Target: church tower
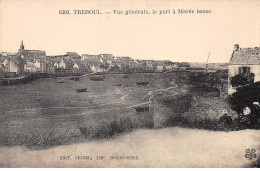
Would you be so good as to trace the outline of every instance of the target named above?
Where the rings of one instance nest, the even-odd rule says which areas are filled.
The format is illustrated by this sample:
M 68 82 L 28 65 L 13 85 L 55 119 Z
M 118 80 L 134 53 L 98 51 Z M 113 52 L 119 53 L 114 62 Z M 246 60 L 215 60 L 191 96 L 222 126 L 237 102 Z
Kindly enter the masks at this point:
M 21 42 L 20 49 L 18 51 L 19 53 L 23 53 L 24 51 L 23 39 Z
M 23 50 L 24 50 L 23 39 L 21 42 L 20 49 Z

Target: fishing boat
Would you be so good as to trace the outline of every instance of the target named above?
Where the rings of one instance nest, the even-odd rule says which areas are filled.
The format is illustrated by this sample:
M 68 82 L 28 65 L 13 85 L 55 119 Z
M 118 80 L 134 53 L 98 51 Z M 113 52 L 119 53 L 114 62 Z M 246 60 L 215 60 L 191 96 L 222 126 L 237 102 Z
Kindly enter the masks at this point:
M 70 80 L 79 81 L 79 77 L 70 77 Z
M 81 89 L 76 89 L 76 92 L 86 92 L 87 90 L 87 88 L 79 88 Z
M 145 86 L 149 84 L 149 81 L 140 81 L 135 83 L 138 85 L 144 85 Z
M 138 106 L 140 107 L 137 107 L 134 109 L 138 112 L 142 112 L 149 111 L 149 106 Z
M 64 79 L 58 79 L 57 82 L 60 83 L 64 83 Z
M 91 75 L 90 80 L 97 81 L 101 81 L 105 79 L 105 76 L 100 76 L 94 75 L 96 76 L 92 76 Z
M 145 86 L 149 84 L 151 82 L 147 80 L 150 78 L 146 76 L 148 75 L 146 75 L 143 73 L 139 75 L 138 76 L 138 80 L 137 78 L 136 84 L 139 85 Z

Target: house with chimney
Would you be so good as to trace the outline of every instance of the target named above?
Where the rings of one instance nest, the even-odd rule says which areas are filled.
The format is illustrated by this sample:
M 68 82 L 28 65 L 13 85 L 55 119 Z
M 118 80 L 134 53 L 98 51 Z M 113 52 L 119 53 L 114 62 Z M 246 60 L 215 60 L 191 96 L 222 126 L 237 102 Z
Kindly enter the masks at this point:
M 245 78 L 246 83 L 251 83 L 260 81 L 260 47 L 244 48 L 240 48 L 238 44 L 235 44 L 234 47 L 233 52 L 231 56 L 229 64 L 228 83 L 228 94 L 230 95 L 236 92 L 236 88 L 241 85 L 235 85 L 234 82 L 234 77 L 241 78 L 241 79 Z

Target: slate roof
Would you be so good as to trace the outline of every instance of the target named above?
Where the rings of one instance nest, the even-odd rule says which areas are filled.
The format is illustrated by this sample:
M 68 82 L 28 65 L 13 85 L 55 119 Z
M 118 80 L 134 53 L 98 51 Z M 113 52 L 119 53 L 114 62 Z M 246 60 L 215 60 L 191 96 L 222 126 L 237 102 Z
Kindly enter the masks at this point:
M 260 65 L 260 47 L 256 47 L 252 48 L 239 48 L 238 50 L 234 50 L 231 57 L 230 62 L 230 64 L 234 64 L 232 65 L 239 64 L 243 64 L 256 65 Z

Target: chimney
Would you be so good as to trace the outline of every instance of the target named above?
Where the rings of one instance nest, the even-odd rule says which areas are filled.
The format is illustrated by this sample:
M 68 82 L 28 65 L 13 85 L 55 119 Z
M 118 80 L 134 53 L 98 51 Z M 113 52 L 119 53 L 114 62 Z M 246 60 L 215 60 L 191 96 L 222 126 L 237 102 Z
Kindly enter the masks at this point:
M 234 47 L 234 51 L 238 51 L 239 47 L 239 44 L 235 44 Z

